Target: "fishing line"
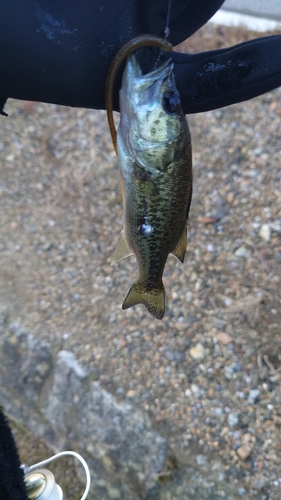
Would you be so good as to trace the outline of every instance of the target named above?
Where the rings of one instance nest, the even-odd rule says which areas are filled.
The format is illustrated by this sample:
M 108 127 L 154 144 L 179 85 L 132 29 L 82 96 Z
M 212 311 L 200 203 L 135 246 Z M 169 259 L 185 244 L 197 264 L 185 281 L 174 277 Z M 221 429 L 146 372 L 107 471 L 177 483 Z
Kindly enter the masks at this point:
M 165 39 L 167 39 L 170 34 L 170 26 L 169 28 L 170 22 L 170 18 L 171 10 L 172 0 L 168 0 L 167 16 L 166 21 L 166 25 L 164 31 Z
M 171 10 L 172 0 L 168 0 L 167 10 L 166 23 L 164 30 L 164 38 L 167 39 L 170 34 L 170 20 Z M 164 50 L 160 49 L 155 63 L 154 69 L 156 69 L 158 65 L 160 58 L 163 53 L 163 51 Z

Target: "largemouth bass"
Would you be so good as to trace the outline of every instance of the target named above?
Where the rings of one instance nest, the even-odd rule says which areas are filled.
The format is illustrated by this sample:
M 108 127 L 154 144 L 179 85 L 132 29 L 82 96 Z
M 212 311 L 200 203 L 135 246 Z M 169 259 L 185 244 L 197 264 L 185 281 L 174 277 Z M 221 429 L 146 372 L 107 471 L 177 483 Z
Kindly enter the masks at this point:
M 187 239 L 187 222 L 192 193 L 192 174 L 191 141 L 188 125 L 182 110 L 173 72 L 173 62 L 169 60 L 156 69 L 147 74 L 143 75 L 135 55 L 131 54 L 127 58 L 120 94 L 120 122 L 117 134 L 117 148 L 123 194 L 124 216 L 124 229 L 121 233 L 117 247 L 112 259 L 112 264 L 129 255 L 135 255 L 138 267 L 138 278 L 129 291 L 121 308 L 126 309 L 138 304 L 144 304 L 152 316 L 162 320 L 165 310 L 165 293 L 162 277 L 169 253 L 173 253 L 180 261 L 184 261 Z

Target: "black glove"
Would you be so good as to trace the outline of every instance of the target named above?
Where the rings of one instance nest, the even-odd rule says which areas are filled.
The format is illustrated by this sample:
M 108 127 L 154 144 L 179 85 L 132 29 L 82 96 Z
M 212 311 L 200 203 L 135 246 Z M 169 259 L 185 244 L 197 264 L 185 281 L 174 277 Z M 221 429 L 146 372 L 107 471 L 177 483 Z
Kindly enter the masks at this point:
M 149 33 L 163 36 L 166 22 L 168 0 L 35 0 L 14 0 L 10 2 L 2 1 L 0 8 L 0 111 L 8 97 L 61 104 L 72 106 L 104 109 L 105 80 L 110 63 L 117 50 L 127 41 L 138 34 Z M 257 39 L 231 48 L 193 55 L 173 53 L 176 79 L 181 96 L 185 113 L 204 111 L 251 98 L 281 85 L 281 35 Z M 206 22 L 222 4 L 224 0 L 172 0 L 169 39 L 174 46 L 190 36 Z M 118 111 L 118 93 L 120 75 L 116 82 L 113 107 Z

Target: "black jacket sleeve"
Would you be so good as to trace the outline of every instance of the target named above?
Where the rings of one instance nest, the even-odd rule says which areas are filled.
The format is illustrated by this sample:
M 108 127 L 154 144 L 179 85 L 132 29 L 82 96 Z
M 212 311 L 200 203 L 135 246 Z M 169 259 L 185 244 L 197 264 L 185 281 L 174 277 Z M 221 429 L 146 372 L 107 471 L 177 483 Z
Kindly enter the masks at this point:
M 71 106 L 105 109 L 104 97 L 105 81 L 110 62 L 119 48 L 132 37 L 142 33 L 151 33 L 163 36 L 166 22 L 168 0 L 82 0 L 15 0 L 0 3 L 0 110 L 8 97 L 61 104 Z M 186 113 L 202 111 L 245 100 L 281 85 L 281 36 L 262 38 L 228 49 L 192 55 L 173 53 L 177 82 L 183 101 L 183 106 Z M 170 40 L 173 46 L 189 37 L 207 21 L 222 4 L 224 0 L 171 0 Z M 118 92 L 120 77 L 116 81 L 114 107 L 118 111 Z
M 22 470 L 20 468 L 20 462 L 18 454 L 11 430 L 3 413 L 0 408 L 0 500 L 27 500 L 27 496 L 24 484 L 24 479 Z

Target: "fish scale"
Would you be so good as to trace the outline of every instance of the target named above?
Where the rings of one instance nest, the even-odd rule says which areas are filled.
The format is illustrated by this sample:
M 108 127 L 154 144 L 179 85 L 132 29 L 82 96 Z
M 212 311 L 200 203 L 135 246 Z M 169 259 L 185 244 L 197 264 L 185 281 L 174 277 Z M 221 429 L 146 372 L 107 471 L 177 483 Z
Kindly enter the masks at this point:
M 147 196 L 147 191 L 154 191 L 153 187 L 140 186 L 139 183 L 146 184 L 152 183 L 151 177 L 146 181 L 135 182 L 135 176 L 129 175 L 124 178 L 125 189 L 124 226 L 127 230 L 126 235 L 138 263 L 140 280 L 150 284 L 159 285 L 162 281 L 162 276 L 168 255 L 173 251 L 183 232 L 186 222 L 188 209 L 187 204 L 187 193 L 191 194 L 191 181 L 186 174 L 186 165 L 190 160 L 189 156 L 171 165 L 156 179 L 157 185 L 157 194 Z M 149 199 L 147 211 L 149 222 L 155 230 L 147 239 L 141 236 L 138 229 L 141 223 L 143 211 L 147 198 Z M 184 203 L 179 203 L 179 199 L 183 199 Z M 122 170 L 127 169 L 123 163 Z

